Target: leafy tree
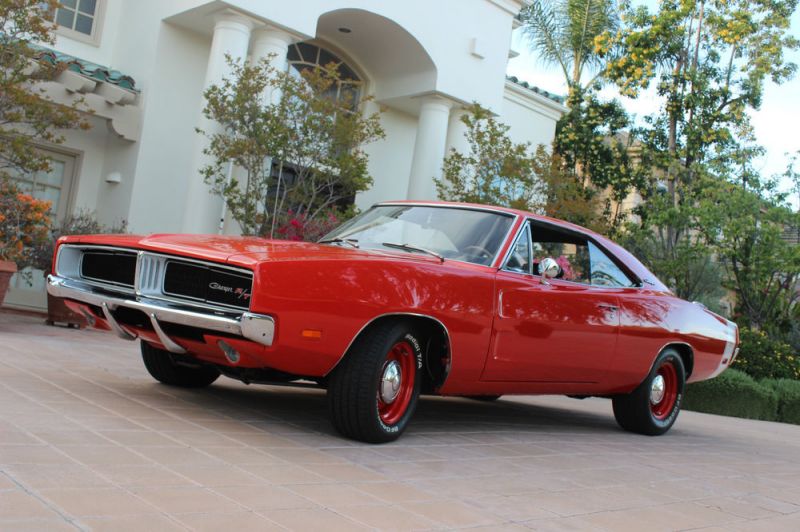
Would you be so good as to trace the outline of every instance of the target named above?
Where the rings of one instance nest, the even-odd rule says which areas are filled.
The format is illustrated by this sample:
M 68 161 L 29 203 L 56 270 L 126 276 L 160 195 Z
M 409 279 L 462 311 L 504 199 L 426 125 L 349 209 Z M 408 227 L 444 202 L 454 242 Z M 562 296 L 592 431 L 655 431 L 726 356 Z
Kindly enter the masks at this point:
M 628 214 L 621 209 L 622 203 L 632 191 L 643 184 L 643 172 L 633 154 L 637 149 L 634 136 L 630 134 L 632 124 L 628 115 L 617 101 L 604 102 L 599 100 L 594 89 L 588 90 L 574 89 L 567 101 L 569 110 L 558 122 L 552 150 L 563 166 L 562 178 L 570 182 L 569 187 L 573 192 L 582 195 L 585 201 L 594 204 L 594 213 L 586 213 L 591 225 L 605 232 L 616 233 Z M 573 222 L 582 224 L 581 220 L 569 218 Z
M 653 14 L 644 6 L 633 8 L 625 4 L 626 26 L 615 34 L 607 33 L 596 40 L 598 52 L 609 58 L 605 76 L 617 83 L 623 94 L 634 97 L 655 81 L 658 93 L 664 100 L 664 112 L 648 118 L 644 134 L 649 166 L 660 171 L 666 179 L 669 196 L 675 205 L 681 205 L 681 186 L 689 184 L 713 152 L 728 149 L 749 132 L 746 110 L 760 107 L 765 80 L 780 83 L 790 78 L 797 66 L 784 60 L 784 51 L 797 49 L 800 42 L 789 34 L 789 20 L 798 0 L 731 0 L 707 2 L 703 0 L 664 0 Z M 680 232 L 672 231 L 673 244 L 680 236 Z
M 200 172 L 214 192 L 222 196 L 231 214 L 245 235 L 277 235 L 277 229 L 293 223 L 314 224 L 329 217 L 346 215 L 348 200 L 371 184 L 372 180 L 367 171 L 367 156 L 362 146 L 385 136 L 376 113 L 365 117 L 354 102 L 332 97 L 340 80 L 337 63 L 306 70 L 299 76 L 276 70 L 266 58 L 255 64 L 240 64 L 228 58 L 232 71 L 232 76 L 206 90 L 204 115 L 219 124 L 221 129 L 215 132 L 198 131 L 210 140 L 205 152 L 215 160 Z M 240 180 L 236 171 L 229 178 L 228 163 L 242 170 L 244 178 Z M 267 93 L 280 93 L 280 98 L 264 98 Z M 362 106 L 370 98 L 361 98 Z
M 741 166 L 755 154 L 747 110 L 759 108 L 766 80 L 781 83 L 793 75 L 796 66 L 785 60 L 784 52 L 798 48 L 798 41 L 788 33 L 789 20 L 798 0 L 738 0 L 716 1 L 694 0 L 663 0 L 653 13 L 646 6 L 632 7 L 627 2 L 623 4 L 624 27 L 615 32 L 608 32 L 596 39 L 596 51 L 608 60 L 605 76 L 616 83 L 623 94 L 634 97 L 653 83 L 663 102 L 662 112 L 646 118 L 640 133 L 643 166 L 651 179 L 641 190 L 645 202 L 638 211 L 642 223 L 631 233 L 639 238 L 639 248 L 652 250 L 643 257 L 656 272 L 682 296 L 695 293 L 693 280 L 680 281 L 680 273 L 694 271 L 702 264 L 711 264 L 714 250 L 701 235 L 707 233 L 701 225 L 707 220 L 701 209 L 708 185 L 723 180 L 748 182 L 751 173 Z
M 543 184 L 537 177 L 536 167 L 529 143 L 514 143 L 508 135 L 509 126 L 498 122 L 491 112 L 476 103 L 460 118 L 467 127 L 466 136 L 470 151 L 464 154 L 454 150 L 445 158 L 442 178 L 435 180 L 439 197 L 446 200 L 506 206 L 531 211 L 541 210 L 544 202 Z
M 82 108 L 80 101 L 73 106 L 66 106 L 54 103 L 44 96 L 41 84 L 54 78 L 64 67 L 35 61 L 35 50 L 29 46 L 31 42 L 50 44 L 54 43 L 53 24 L 47 19 L 47 13 L 55 9 L 58 3 L 54 1 L 28 0 L 0 0 L 0 180 L 16 175 L 50 170 L 49 159 L 36 148 L 39 144 L 61 144 L 64 140 L 63 131 L 70 129 L 88 129 L 89 125 L 79 112 Z
M 603 79 L 606 60 L 595 46 L 595 40 L 608 32 L 615 32 L 619 23 L 615 0 L 544 0 L 534 2 L 522 12 L 524 30 L 529 39 L 532 49 L 544 63 L 557 65 L 563 74 L 568 90 L 567 106 L 569 110 L 558 123 L 549 166 L 561 177 L 550 181 L 549 201 L 554 214 L 576 223 L 589 226 L 604 232 L 615 232 L 625 217 L 620 205 L 639 181 L 638 173 L 630 155 L 634 138 L 623 132 L 631 127 L 629 117 L 617 101 L 602 102 L 597 95 Z
M 654 274 L 683 299 L 701 302 L 714 311 L 723 312 L 720 299 L 726 294 L 723 285 L 723 271 L 713 255 L 712 249 L 705 238 L 697 232 L 699 209 L 687 206 L 680 210 L 675 209 L 665 189 L 641 190 L 645 201 L 633 210 L 639 220 L 627 222 L 619 241 L 648 266 Z M 668 245 L 670 235 L 668 227 L 680 231 L 685 235 L 674 245 Z
M 747 180 L 734 182 L 711 179 L 704 187 L 704 194 L 698 200 L 698 226 L 711 249 L 726 272 L 727 285 L 736 295 L 735 316 L 741 325 L 757 329 L 766 329 L 778 335 L 788 331 L 793 320 L 793 312 L 800 297 L 798 286 L 800 279 L 800 246 L 793 245 L 783 239 L 784 229 L 800 226 L 800 214 L 793 212 L 785 202 L 787 194 L 778 192 L 778 179 L 765 180 L 751 173 Z

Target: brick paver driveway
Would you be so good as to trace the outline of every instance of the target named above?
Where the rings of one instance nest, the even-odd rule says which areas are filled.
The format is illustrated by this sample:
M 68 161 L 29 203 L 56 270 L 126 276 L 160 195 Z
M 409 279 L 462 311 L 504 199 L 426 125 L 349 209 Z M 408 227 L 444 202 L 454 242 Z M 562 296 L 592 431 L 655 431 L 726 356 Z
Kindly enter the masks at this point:
M 800 427 L 741 420 L 684 412 L 669 435 L 655 439 L 621 432 L 614 423 L 609 402 L 601 399 L 519 398 L 488 404 L 462 399 L 423 398 L 410 429 L 398 443 L 375 447 L 346 441 L 334 434 L 328 422 L 323 391 L 243 385 L 223 378 L 207 390 L 189 391 L 158 385 L 147 375 L 139 359 L 138 346 L 101 333 L 45 327 L 39 318 L 0 313 L 0 530 L 69 530 L 294 529 L 313 530 L 486 528 L 520 530 L 659 530 L 713 527 L 719 530 L 800 530 Z

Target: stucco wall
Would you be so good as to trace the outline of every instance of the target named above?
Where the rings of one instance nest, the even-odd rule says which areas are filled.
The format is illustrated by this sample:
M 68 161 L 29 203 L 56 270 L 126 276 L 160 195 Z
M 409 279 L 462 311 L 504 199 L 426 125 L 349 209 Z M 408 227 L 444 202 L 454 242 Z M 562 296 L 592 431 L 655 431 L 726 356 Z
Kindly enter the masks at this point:
M 402 199 L 406 197 L 417 126 L 417 118 L 402 112 L 390 109 L 386 109 L 381 116 L 381 123 L 386 133 L 386 139 L 366 146 L 366 151 L 369 157 L 369 171 L 374 181 L 373 186 L 368 190 L 357 195 L 356 204 L 358 208 L 364 209 L 379 201 Z
M 136 232 L 179 232 L 184 210 L 193 208 L 184 200 L 188 182 L 201 178 L 192 165 L 202 102 L 202 89 L 213 29 L 212 13 L 229 7 L 284 28 L 300 38 L 315 38 L 321 16 L 344 8 L 354 22 L 372 23 L 383 17 L 402 27 L 408 36 L 396 35 L 395 57 L 411 50 L 408 38 L 413 40 L 435 67 L 435 89 L 455 101 L 478 102 L 493 109 L 510 128 L 513 140 L 550 144 L 558 113 L 541 102 L 529 101 L 522 92 L 509 90 L 504 76 L 512 27 L 514 0 L 409 0 L 405 2 L 375 2 L 371 0 L 304 0 L 302 10 L 281 0 L 233 0 L 226 2 L 195 0 L 139 0 L 135 2 L 107 0 L 99 47 L 59 37 L 55 47 L 61 51 L 114 68 L 134 77 L 141 92 L 142 126 L 139 141 L 131 143 L 106 135 L 103 125 L 86 134 L 70 134 L 66 146 L 85 152 L 74 207 L 93 207 L 104 222 L 125 217 Z M 386 139 L 367 147 L 374 186 L 356 197 L 357 206 L 364 208 L 375 202 L 406 197 L 417 129 L 413 96 L 403 104 L 393 101 L 381 102 Z M 374 71 L 391 72 L 376 61 L 392 62 L 398 57 L 372 58 L 368 49 L 348 46 L 346 34 L 332 33 L 325 38 L 365 72 L 370 92 L 381 85 Z M 423 74 L 419 79 L 409 76 L 401 90 L 413 92 L 415 82 L 421 88 L 426 82 Z M 119 184 L 105 183 L 105 177 L 114 171 L 122 176 Z M 217 212 L 206 214 L 218 219 Z
M 204 36 L 167 24 L 159 24 L 154 52 L 154 67 L 150 75 L 143 79 L 144 115 L 139 153 L 135 161 L 127 160 L 123 163 L 132 182 L 130 218 L 131 229 L 138 232 L 167 232 L 180 230 L 183 210 L 192 207 L 185 204 L 185 191 L 189 179 L 201 179 L 200 175 L 195 175 L 191 167 L 194 144 L 197 134 L 194 130 L 201 116 L 203 82 L 210 43 Z M 219 218 L 219 213 L 209 213 L 211 217 Z
M 498 117 L 502 122 L 510 126 L 509 136 L 516 142 L 530 142 L 534 148 L 541 144 L 549 147 L 554 137 L 556 123 L 561 114 L 556 110 L 560 105 L 550 102 L 541 101 L 543 97 L 536 95 L 526 95 L 525 91 L 529 90 L 508 85 L 504 92 L 503 105 Z

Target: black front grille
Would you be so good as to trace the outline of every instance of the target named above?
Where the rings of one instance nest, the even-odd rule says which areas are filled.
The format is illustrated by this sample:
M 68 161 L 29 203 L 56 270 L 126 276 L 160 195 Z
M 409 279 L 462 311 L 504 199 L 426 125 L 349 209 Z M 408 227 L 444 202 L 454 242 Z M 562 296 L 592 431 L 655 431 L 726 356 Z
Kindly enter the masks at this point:
M 134 286 L 137 256 L 135 252 L 121 252 L 102 250 L 85 250 L 81 262 L 81 276 L 86 279 L 130 287 Z
M 193 263 L 171 260 L 167 262 L 163 290 L 165 294 L 184 298 L 188 298 L 200 301 L 245 309 L 249 308 L 252 285 L 252 275 L 227 269 Z

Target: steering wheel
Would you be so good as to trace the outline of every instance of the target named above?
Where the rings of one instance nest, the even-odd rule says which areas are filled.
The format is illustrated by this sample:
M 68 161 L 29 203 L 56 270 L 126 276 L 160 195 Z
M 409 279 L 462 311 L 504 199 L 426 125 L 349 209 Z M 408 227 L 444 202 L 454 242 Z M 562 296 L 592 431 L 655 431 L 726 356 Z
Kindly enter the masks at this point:
M 475 257 L 479 259 L 483 262 L 485 261 L 487 262 L 492 260 L 493 254 L 483 247 L 476 245 L 471 245 L 466 247 L 462 251 L 463 255 L 471 256 Z

